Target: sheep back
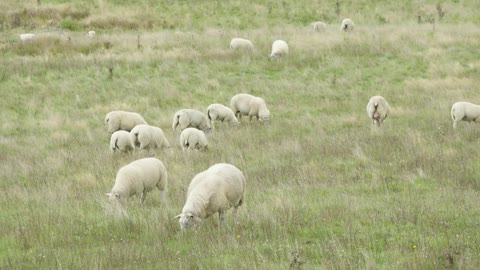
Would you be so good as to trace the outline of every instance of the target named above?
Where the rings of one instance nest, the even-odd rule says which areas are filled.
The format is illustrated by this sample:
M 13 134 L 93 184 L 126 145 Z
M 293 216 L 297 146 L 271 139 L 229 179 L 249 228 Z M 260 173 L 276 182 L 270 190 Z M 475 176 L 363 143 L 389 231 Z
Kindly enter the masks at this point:
M 180 130 L 184 130 L 186 128 L 191 127 L 199 129 L 205 132 L 209 132 L 211 130 L 206 117 L 205 114 L 197 110 L 191 109 L 181 109 L 175 113 L 173 120 L 172 128 L 174 133 L 178 125 L 180 128 Z
M 136 125 L 143 124 L 148 124 L 141 115 L 135 112 L 119 111 L 111 111 L 106 115 L 105 120 L 105 125 L 107 126 L 108 132 L 112 133 L 119 130 L 131 131 Z
M 135 126 L 131 131 L 131 136 L 132 142 L 134 146 L 139 146 L 140 149 L 152 148 L 156 148 L 171 147 L 163 132 L 161 128 L 153 126 L 141 124 Z
M 119 130 L 112 133 L 110 141 L 110 149 L 112 153 L 117 151 L 121 152 L 125 152 L 134 149 L 134 143 L 133 145 L 131 138 L 131 134 L 128 132 L 123 130 Z
M 252 42 L 250 40 L 241 38 L 233 38 L 230 43 L 230 49 L 235 50 L 253 50 L 254 46 Z

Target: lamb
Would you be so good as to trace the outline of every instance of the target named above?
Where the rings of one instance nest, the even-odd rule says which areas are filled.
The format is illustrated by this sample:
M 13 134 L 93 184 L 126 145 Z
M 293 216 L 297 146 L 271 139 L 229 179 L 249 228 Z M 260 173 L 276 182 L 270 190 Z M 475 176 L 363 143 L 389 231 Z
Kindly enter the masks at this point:
M 209 105 L 207 108 L 207 117 L 210 123 L 210 125 L 214 130 L 214 122 L 212 121 L 219 121 L 228 123 L 232 126 L 238 126 L 239 123 L 232 110 L 229 108 L 221 104 L 216 103 Z
M 181 109 L 174 114 L 172 128 L 174 134 L 177 126 L 180 126 L 180 130 L 184 130 L 186 128 L 191 127 L 199 129 L 205 132 L 205 133 L 209 133 L 211 128 L 208 124 L 207 118 L 206 118 L 205 114 L 197 110 L 191 109 Z
M 390 107 L 386 100 L 381 96 L 374 96 L 372 97 L 371 97 L 367 105 L 366 110 L 369 117 L 373 120 L 373 124 L 378 127 L 380 127 L 383 122 L 387 117 L 390 112 Z
M 275 60 L 281 57 L 285 56 L 289 53 L 289 49 L 288 45 L 285 41 L 281 40 L 277 40 L 273 42 L 272 46 L 272 50 L 270 55 L 270 59 L 273 60 Z
M 131 131 L 136 125 L 141 124 L 148 124 L 140 114 L 134 112 L 120 111 L 110 111 L 106 116 L 105 121 L 109 134 L 119 130 Z
M 190 184 L 188 189 L 186 202 L 183 208 L 182 213 L 176 216 L 179 220 L 182 231 L 190 227 L 195 227 L 201 224 L 202 220 L 207 218 L 218 212 L 219 216 L 218 223 L 219 229 L 224 221 L 225 212 L 234 206 L 234 219 L 237 224 L 237 213 L 238 207 L 242 205 L 244 201 L 244 197 L 246 186 L 246 181 L 245 177 L 241 171 L 233 165 L 224 163 L 218 163 L 204 171 L 195 175 Z
M 318 21 L 318 22 L 313 23 L 313 31 L 316 32 L 325 32 L 326 28 L 326 23 Z
M 352 20 L 348 18 L 347 18 L 342 21 L 341 27 L 340 29 L 346 32 L 350 32 L 353 31 L 354 25 L 354 24 Z
M 454 103 L 451 109 L 451 117 L 453 121 L 453 128 L 456 128 L 458 122 L 463 121 L 472 122 L 470 121 L 477 122 L 480 118 L 480 105 L 473 104 L 469 102 L 458 102 Z
M 119 130 L 114 132 L 111 136 L 110 143 L 110 149 L 113 154 L 117 151 L 122 152 L 127 152 L 134 149 L 134 145 L 132 142 L 130 133 L 126 131 L 122 130 Z
M 207 150 L 208 148 L 208 141 L 206 136 L 204 132 L 195 128 L 186 128 L 181 132 L 179 141 L 183 151 L 196 149 L 199 150 Z
M 141 150 L 149 148 L 166 148 L 171 147 L 163 132 L 159 127 L 142 124 L 137 125 L 130 131 L 132 144 L 134 147 L 138 146 Z
M 20 34 L 20 36 L 19 36 L 21 41 L 23 42 L 30 41 L 34 39 L 35 39 L 36 35 L 32 33 L 26 33 L 24 34 Z
M 262 98 L 253 96 L 248 94 L 238 94 L 233 96 L 230 103 L 231 108 L 237 118 L 240 119 L 242 115 L 248 115 L 250 120 L 255 117 L 260 121 L 266 124 L 269 122 L 270 117 L 270 113 L 266 106 L 265 102 Z
M 235 50 L 252 50 L 254 49 L 254 45 L 253 44 L 250 40 L 241 38 L 233 38 L 230 43 L 230 49 Z
M 116 176 L 115 183 L 110 193 L 106 193 L 111 203 L 119 202 L 120 206 L 124 206 L 128 198 L 133 195 L 140 194 L 141 204 L 143 204 L 147 193 L 156 187 L 160 190 L 162 200 L 165 200 L 165 194 L 167 190 L 168 182 L 167 170 L 163 162 L 156 158 L 144 158 L 142 159 L 136 160 L 120 168 Z
M 89 30 L 87 34 L 88 38 L 93 39 L 95 37 L 96 33 L 95 31 L 91 30 L 90 32 Z

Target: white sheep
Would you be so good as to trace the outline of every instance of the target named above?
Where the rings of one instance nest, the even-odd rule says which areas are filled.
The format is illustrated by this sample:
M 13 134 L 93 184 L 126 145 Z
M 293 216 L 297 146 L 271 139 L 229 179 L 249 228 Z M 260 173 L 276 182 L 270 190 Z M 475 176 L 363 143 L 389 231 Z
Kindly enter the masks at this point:
M 270 55 L 270 59 L 272 60 L 276 60 L 278 58 L 285 56 L 289 53 L 289 49 L 288 45 L 285 41 L 281 40 L 277 40 L 273 42 L 272 46 L 272 50 Z
M 112 153 L 116 152 L 117 151 L 122 152 L 126 152 L 134 149 L 134 145 L 132 142 L 130 133 L 126 131 L 122 130 L 119 130 L 112 133 L 110 141 L 110 149 Z
M 91 30 L 90 32 L 89 30 L 87 34 L 88 38 L 93 39 L 95 37 L 96 33 L 95 31 Z
M 26 33 L 24 34 L 20 34 L 19 36 L 21 41 L 23 42 L 30 41 L 34 39 L 35 39 L 36 35 L 32 33 Z
M 197 226 L 205 219 L 218 212 L 219 215 L 218 224 L 219 228 L 224 220 L 225 212 L 234 206 L 234 219 L 237 224 L 237 208 L 243 204 L 246 185 L 246 181 L 245 177 L 241 171 L 233 165 L 224 163 L 220 163 L 212 166 L 206 170 L 194 176 L 190 184 L 188 189 L 186 202 L 183 208 L 182 213 L 176 216 L 179 220 L 182 231 L 185 231 L 188 227 Z
M 248 94 L 238 94 L 233 96 L 230 103 L 231 108 L 237 118 L 240 119 L 242 115 L 248 115 L 250 120 L 255 117 L 260 121 L 266 124 L 270 118 L 270 111 L 267 109 L 265 101 L 262 98 L 253 96 Z
M 208 141 L 206 136 L 204 132 L 198 129 L 194 128 L 186 128 L 181 132 L 179 141 L 183 151 L 196 149 L 199 150 L 204 150 L 208 149 Z
M 141 125 L 137 125 L 130 131 L 132 144 L 136 147 L 138 146 L 140 149 L 157 148 L 166 148 L 171 147 L 163 132 L 161 128 L 143 124 L 139 124 Z
M 373 124 L 378 127 L 380 127 L 383 121 L 386 119 L 390 112 L 390 107 L 386 100 L 381 96 L 374 96 L 372 97 L 371 97 L 367 105 L 366 110 L 369 117 L 373 120 Z
M 109 197 L 109 201 L 113 203 L 118 202 L 121 206 L 125 205 L 127 199 L 131 196 L 138 194 L 140 195 L 141 204 L 143 204 L 147 193 L 157 187 L 160 191 L 162 200 L 164 200 L 168 184 L 167 170 L 163 162 L 156 158 L 145 158 L 136 160 L 120 168 L 116 176 L 115 183 L 110 193 L 105 193 Z
M 342 21 L 341 27 L 340 29 L 346 32 L 350 32 L 353 31 L 354 26 L 354 22 L 351 19 L 347 18 Z
M 214 121 L 218 121 L 225 122 L 231 125 L 232 126 L 238 126 L 239 123 L 233 112 L 230 108 L 223 105 L 221 104 L 216 103 L 209 105 L 207 108 L 207 117 L 210 123 L 210 125 L 214 130 Z
M 129 131 L 139 124 L 148 124 L 140 114 L 134 112 L 120 111 L 111 111 L 106 115 L 105 120 L 105 124 L 108 128 L 108 132 L 112 133 L 118 130 L 122 130 Z
M 254 49 L 254 45 L 253 44 L 250 40 L 241 38 L 233 38 L 230 43 L 230 49 L 235 50 L 252 50 Z
M 326 30 L 326 23 L 318 21 L 319 22 L 314 22 L 313 25 L 313 31 L 316 32 L 325 32 Z
M 181 109 L 174 114 L 172 128 L 174 134 L 177 126 L 180 126 L 180 130 L 184 130 L 186 128 L 191 127 L 199 129 L 206 133 L 210 132 L 210 127 L 206 118 L 205 114 L 197 110 L 191 109 Z
M 472 122 L 470 121 L 477 122 L 480 118 L 480 105 L 473 104 L 469 102 L 458 102 L 454 103 L 451 109 L 451 117 L 453 121 L 453 128 L 456 128 L 458 122 L 463 121 Z

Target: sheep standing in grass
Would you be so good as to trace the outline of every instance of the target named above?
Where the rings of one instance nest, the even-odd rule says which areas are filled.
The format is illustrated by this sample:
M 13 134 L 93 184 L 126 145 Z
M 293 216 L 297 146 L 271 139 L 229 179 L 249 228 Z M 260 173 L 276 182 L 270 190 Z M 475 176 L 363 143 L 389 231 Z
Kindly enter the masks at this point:
M 205 114 L 197 110 L 191 109 L 181 109 L 174 114 L 172 127 L 174 134 L 178 125 L 180 128 L 180 130 L 184 130 L 186 128 L 191 127 L 199 129 L 207 133 L 209 132 L 211 128 L 208 124 L 207 118 L 206 118 Z
M 253 50 L 254 48 L 253 43 L 249 40 L 241 38 L 233 38 L 230 43 L 230 49 L 235 50 Z
M 143 124 L 148 124 L 140 114 L 134 112 L 120 111 L 112 111 L 107 114 L 105 119 L 105 123 L 108 129 L 108 132 L 112 133 L 119 130 L 131 131 L 136 125 Z
M 273 60 L 275 60 L 281 57 L 285 56 L 289 53 L 289 49 L 288 45 L 285 41 L 281 40 L 277 40 L 273 42 L 272 46 L 272 50 L 270 55 L 270 59 Z
M 89 31 L 87 34 L 88 38 L 93 39 L 95 37 L 96 33 L 95 31 Z
M 238 126 L 239 123 L 232 110 L 229 108 L 221 104 L 216 103 L 209 105 L 207 108 L 207 117 L 210 123 L 210 125 L 214 130 L 214 121 L 218 121 L 225 122 L 231 125 L 232 126 Z
M 35 34 L 31 33 L 27 33 L 23 34 L 19 34 L 21 35 L 19 36 L 21 41 L 24 42 L 33 40 L 36 36 Z
M 341 26 L 341 30 L 346 31 L 344 32 L 349 32 L 353 31 L 354 25 L 353 21 L 351 19 L 347 18 L 343 20 Z
M 366 110 L 368 115 L 372 120 L 374 125 L 378 127 L 380 127 L 383 122 L 387 117 L 390 112 L 390 107 L 386 100 L 381 96 L 374 96 L 372 97 L 371 97 L 367 105 Z
M 180 144 L 182 148 L 183 151 L 196 149 L 199 150 L 207 150 L 208 146 L 208 141 L 206 136 L 204 132 L 198 129 L 194 128 L 186 128 L 181 132 L 180 137 Z
M 156 158 L 144 158 L 142 159 L 136 160 L 120 168 L 116 176 L 115 183 L 110 193 L 106 193 L 110 202 L 118 202 L 121 206 L 125 205 L 127 199 L 131 196 L 138 194 L 140 195 L 141 204 L 143 204 L 147 193 L 156 187 L 160 190 L 162 199 L 163 201 L 167 190 L 168 181 L 167 176 L 167 171 L 162 161 Z
M 143 124 L 139 124 L 141 125 L 137 125 L 130 131 L 132 144 L 136 147 L 138 146 L 141 150 L 145 149 L 154 148 L 166 148 L 171 147 L 163 132 L 161 128 Z
M 130 133 L 126 131 L 122 130 L 119 130 L 112 133 L 110 141 L 110 149 L 112 153 L 119 152 L 127 152 L 134 149 L 134 145 L 132 142 Z
M 188 227 L 197 226 L 205 219 L 218 212 L 219 216 L 218 225 L 220 227 L 224 220 L 225 212 L 234 206 L 234 219 L 237 224 L 237 208 L 243 204 L 246 185 L 246 181 L 245 177 L 241 171 L 233 165 L 224 163 L 220 163 L 212 166 L 206 170 L 194 176 L 189 186 L 187 194 L 187 199 L 181 214 L 177 215 L 182 231 L 185 231 Z
M 248 94 L 238 94 L 233 96 L 230 103 L 231 108 L 237 118 L 240 119 L 242 115 L 248 115 L 250 121 L 254 116 L 260 121 L 266 124 L 270 118 L 270 113 L 266 106 L 265 102 L 262 98 L 253 96 Z
M 477 120 L 480 120 L 480 105 L 473 104 L 469 102 L 458 102 L 454 103 L 451 109 L 451 117 L 453 121 L 453 128 L 456 128 L 458 122 L 462 121 L 471 122 L 477 122 Z
M 313 23 L 313 28 L 314 32 L 325 32 L 326 30 L 326 24 L 323 22 L 317 22 Z

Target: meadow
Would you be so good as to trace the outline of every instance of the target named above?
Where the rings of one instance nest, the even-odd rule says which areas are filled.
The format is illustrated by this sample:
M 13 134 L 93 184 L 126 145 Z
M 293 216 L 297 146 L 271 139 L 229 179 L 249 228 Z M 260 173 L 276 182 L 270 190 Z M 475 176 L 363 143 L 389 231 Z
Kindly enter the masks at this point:
M 454 131 L 449 109 L 456 100 L 480 104 L 480 2 L 473 0 L 435 1 L 349 1 L 168 1 L 98 0 L 76 1 L 52 0 L 4 0 L 0 9 L 0 269 L 478 269 L 480 265 L 480 150 L 479 146 L 480 126 L 462 121 Z M 199 230 L 182 233 L 176 215 L 181 212 L 192 176 L 219 162 L 233 163 L 247 176 L 245 203 L 239 209 L 239 224 L 234 224 L 230 210 L 222 229 L 217 227 L 217 215 L 205 220 Z M 217 123 L 215 132 L 209 136 L 209 151 L 184 153 L 171 129 L 173 113 L 184 107 L 204 111 L 210 103 L 229 104 L 231 96 L 244 92 L 265 98 L 272 117 L 269 126 L 243 118 L 238 129 Z M 143 206 L 135 196 L 128 203 L 128 218 L 115 218 L 104 213 L 117 170 L 133 160 L 152 155 L 165 162 L 169 177 L 168 203 L 162 204 L 158 190 L 149 193 Z M 171 151 L 137 151 L 125 154 L 112 154 L 108 147 L 110 136 L 104 124 L 105 115 L 114 109 L 140 112 L 148 123 L 162 128 L 172 146 Z M 374 129 L 365 109 L 370 96 L 383 95 L 392 108 L 381 129 Z M 291 54 L 275 62 L 268 58 L 272 42 L 278 38 L 288 42 Z M 230 52 L 228 45 L 232 37 L 249 38 L 255 45 L 254 52 Z M 348 34 L 340 31 L 340 21 L 348 16 L 355 21 L 355 30 Z M 314 34 L 310 24 L 318 20 L 327 22 L 327 31 Z M 22 44 L 19 33 L 34 32 L 38 39 Z M 96 30 L 95 39 L 87 39 L 87 30 Z

